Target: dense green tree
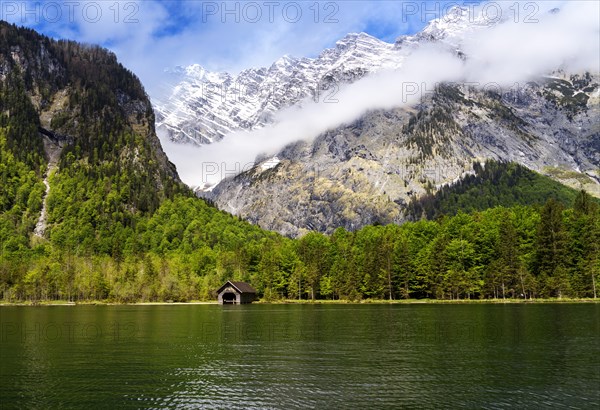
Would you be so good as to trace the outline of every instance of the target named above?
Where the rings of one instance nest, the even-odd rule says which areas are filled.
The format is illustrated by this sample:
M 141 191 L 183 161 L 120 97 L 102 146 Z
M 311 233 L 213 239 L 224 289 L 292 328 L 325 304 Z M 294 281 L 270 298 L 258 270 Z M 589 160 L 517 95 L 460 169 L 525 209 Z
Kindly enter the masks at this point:
M 574 296 L 582 297 L 589 296 L 597 297 L 597 292 L 596 287 L 597 283 L 600 234 L 598 227 L 599 213 L 599 206 L 586 191 L 580 191 L 575 200 L 572 211 L 568 212 L 566 222 L 569 237 L 568 244 L 568 260 L 570 268 L 571 284 L 571 290 Z
M 414 271 L 411 258 L 408 238 L 401 234 L 395 244 L 393 258 L 393 274 L 390 281 L 394 283 L 394 287 L 397 291 L 398 295 L 405 299 L 410 298 L 414 279 Z M 390 299 L 394 298 L 394 294 L 390 294 Z
M 561 294 L 561 290 L 564 285 L 564 281 L 562 279 L 564 275 L 564 267 L 566 254 L 565 249 L 566 238 L 563 220 L 563 206 L 553 199 L 549 199 L 541 211 L 541 219 L 538 231 L 536 249 L 535 268 L 534 273 L 547 281 L 547 285 L 543 291 L 544 295 L 552 296 Z
M 509 292 L 511 297 L 515 297 L 519 274 L 521 267 L 518 243 L 518 236 L 509 212 L 505 212 L 500 223 L 498 240 L 497 245 L 497 259 L 495 264 L 495 268 L 498 273 L 500 281 L 502 296 L 504 300 Z M 520 282 L 520 288 L 524 295 L 524 283 Z
M 306 275 L 307 285 L 309 289 L 311 299 L 315 299 L 318 294 L 321 277 L 324 273 L 329 271 L 331 263 L 330 254 L 330 243 L 328 238 L 323 234 L 315 232 L 310 232 L 299 240 L 298 249 L 299 255 L 306 269 Z
M 343 228 L 336 229 L 331 237 L 332 249 L 332 256 L 331 279 L 333 295 L 343 299 L 355 300 L 360 298 L 358 291 L 358 285 L 360 281 L 359 274 L 354 265 L 353 251 L 354 243 L 354 235 Z

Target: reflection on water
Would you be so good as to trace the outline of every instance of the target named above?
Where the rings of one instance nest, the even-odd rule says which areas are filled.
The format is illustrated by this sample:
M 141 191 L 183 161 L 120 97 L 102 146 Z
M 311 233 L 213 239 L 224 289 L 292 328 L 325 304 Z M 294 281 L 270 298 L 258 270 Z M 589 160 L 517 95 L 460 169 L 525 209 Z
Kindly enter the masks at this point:
M 478 407 L 552 407 L 587 408 L 600 406 L 600 304 L 571 304 L 511 305 L 284 305 L 216 306 L 212 305 L 59 307 L 0 307 L 0 404 L 4 407 L 139 408 L 277 408 Z

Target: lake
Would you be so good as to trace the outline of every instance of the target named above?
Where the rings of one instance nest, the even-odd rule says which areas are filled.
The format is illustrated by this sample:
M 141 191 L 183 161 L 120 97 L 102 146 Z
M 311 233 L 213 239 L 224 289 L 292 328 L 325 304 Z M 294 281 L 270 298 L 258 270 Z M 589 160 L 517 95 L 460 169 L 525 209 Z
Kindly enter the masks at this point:
M 319 408 L 508 408 L 600 408 L 600 304 L 556 304 L 427 304 L 387 305 L 257 305 L 231 306 L 205 305 L 0 307 L 0 408 Z

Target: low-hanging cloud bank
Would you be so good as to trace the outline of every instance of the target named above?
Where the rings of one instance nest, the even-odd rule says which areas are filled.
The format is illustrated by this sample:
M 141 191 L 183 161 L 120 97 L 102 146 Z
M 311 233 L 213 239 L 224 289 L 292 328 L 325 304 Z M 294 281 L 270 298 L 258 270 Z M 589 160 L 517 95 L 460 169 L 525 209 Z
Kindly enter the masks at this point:
M 559 68 L 574 72 L 588 71 L 598 74 L 600 70 L 600 24 L 598 18 L 600 5 L 596 2 L 581 1 L 564 3 L 559 13 L 540 13 L 536 23 L 509 20 L 490 28 L 481 28 L 464 40 L 461 48 L 467 57 L 465 61 L 447 46 L 432 44 L 421 47 L 410 55 L 399 70 L 374 74 L 340 89 L 334 100 L 304 101 L 300 108 L 295 106 L 278 112 L 274 125 L 250 132 L 240 131 L 228 135 L 220 142 L 200 147 L 176 144 L 162 138 L 164 149 L 177 166 L 183 181 L 192 186 L 202 186 L 216 184 L 225 177 L 232 176 L 252 166 L 258 156 L 273 155 L 291 143 L 302 140 L 311 141 L 322 133 L 358 119 L 368 111 L 386 109 L 416 104 L 425 94 L 433 92 L 436 84 L 444 82 L 461 82 L 487 87 L 512 87 Z

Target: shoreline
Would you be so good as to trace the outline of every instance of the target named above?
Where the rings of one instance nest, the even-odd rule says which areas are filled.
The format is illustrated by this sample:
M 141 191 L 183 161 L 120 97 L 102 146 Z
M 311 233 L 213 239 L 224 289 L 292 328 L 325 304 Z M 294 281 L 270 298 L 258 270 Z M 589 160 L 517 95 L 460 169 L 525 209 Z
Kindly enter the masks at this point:
M 344 300 L 279 300 L 271 301 L 259 300 L 252 303 L 259 305 L 362 305 L 376 304 L 397 305 L 457 304 L 548 304 L 553 303 L 558 304 L 563 303 L 600 303 L 600 298 L 595 299 L 593 298 L 542 298 L 538 299 L 457 299 L 449 300 L 427 299 L 407 299 L 393 300 L 367 299 L 358 301 Z M 51 301 L 43 301 L 33 302 L 29 301 L 19 302 L 0 302 L 0 307 L 35 307 L 58 306 L 165 306 L 176 305 L 180 306 L 185 305 L 218 305 L 218 301 L 200 301 L 178 302 L 160 301 L 162 302 L 133 302 L 129 303 L 106 301 L 76 301 L 53 300 Z
M 367 299 L 359 301 L 341 300 L 314 300 L 316 301 L 304 300 L 262 301 L 254 302 L 258 304 L 351 304 L 355 305 L 380 304 L 398 305 L 407 304 L 525 304 L 548 303 L 600 303 L 600 298 L 596 299 L 590 298 L 561 298 L 540 298 L 538 299 L 454 299 L 449 300 L 437 299 L 407 299 L 393 300 Z
M 25 307 L 66 306 L 142 306 L 165 305 L 218 305 L 217 301 L 200 301 L 178 302 L 133 302 L 129 303 L 121 302 L 97 301 L 68 301 L 58 300 L 56 301 L 43 301 L 33 302 L 29 301 L 25 302 L 0 302 L 0 307 L 18 306 Z

